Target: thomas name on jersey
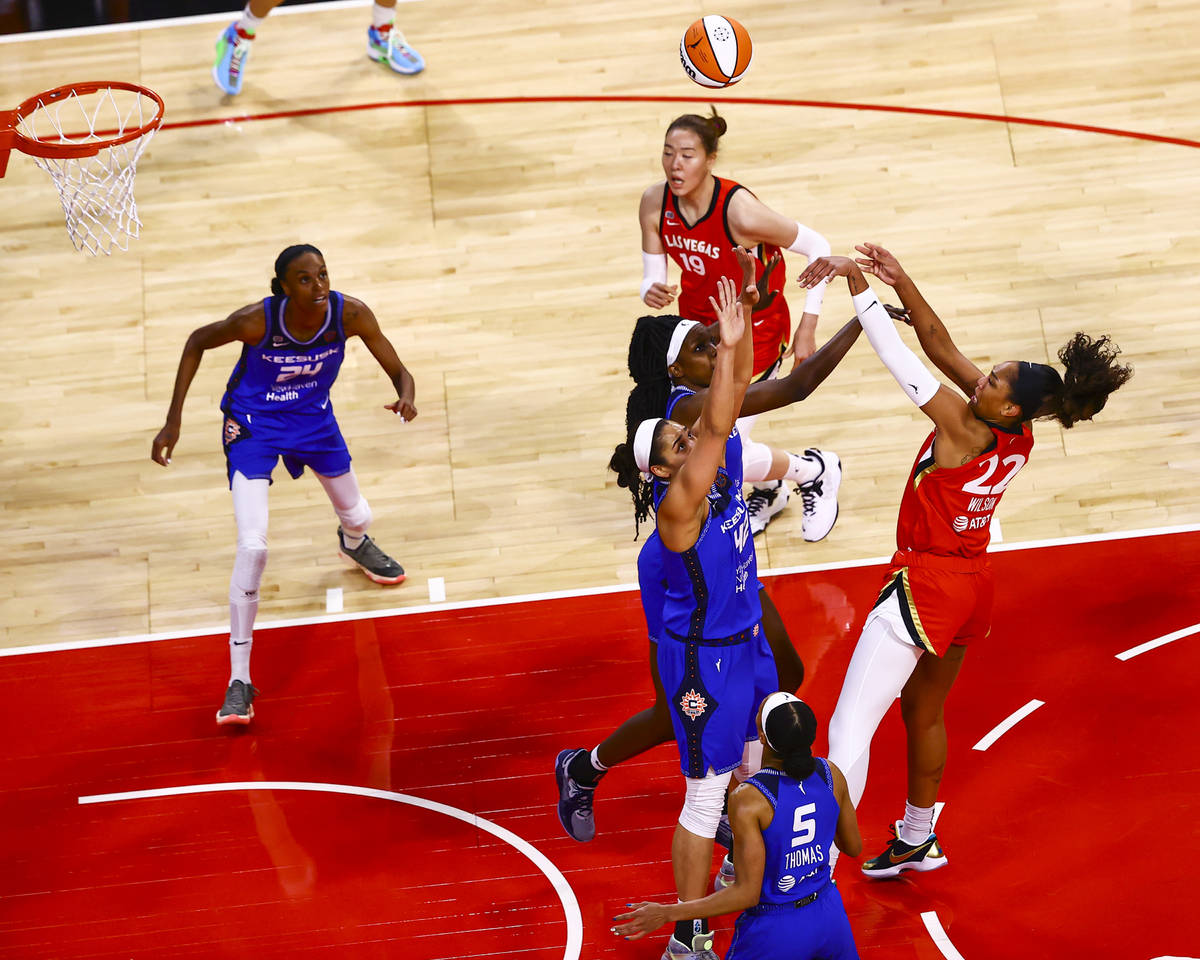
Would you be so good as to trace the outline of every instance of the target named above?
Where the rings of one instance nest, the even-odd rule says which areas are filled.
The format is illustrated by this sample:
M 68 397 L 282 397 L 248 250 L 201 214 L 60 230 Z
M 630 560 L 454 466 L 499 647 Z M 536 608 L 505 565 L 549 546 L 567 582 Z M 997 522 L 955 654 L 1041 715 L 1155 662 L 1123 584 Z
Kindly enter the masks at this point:
M 820 865 L 825 863 L 824 852 L 820 844 L 811 844 L 800 849 L 789 852 L 785 859 L 785 869 L 792 870 L 805 866 L 816 865 L 818 867 L 799 879 L 801 880 L 816 873 Z

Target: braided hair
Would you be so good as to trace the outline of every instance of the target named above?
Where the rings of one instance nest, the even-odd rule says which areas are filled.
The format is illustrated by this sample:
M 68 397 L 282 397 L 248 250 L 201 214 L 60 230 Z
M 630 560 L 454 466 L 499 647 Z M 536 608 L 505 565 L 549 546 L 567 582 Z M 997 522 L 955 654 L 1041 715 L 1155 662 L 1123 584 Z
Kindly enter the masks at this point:
M 1017 375 L 1012 384 L 1012 399 L 1022 410 L 1022 419 L 1053 418 L 1067 430 L 1080 420 L 1089 420 L 1105 406 L 1108 396 L 1133 376 L 1133 366 L 1116 362 L 1121 349 L 1107 336 L 1093 338 L 1079 331 L 1058 352 L 1058 358 L 1065 368 L 1065 377 L 1049 365 L 1019 362 Z
M 310 244 L 297 244 L 285 248 L 276 259 L 274 266 L 274 276 L 271 280 L 270 286 L 272 293 L 276 296 L 284 296 L 282 282 L 285 277 L 289 264 L 300 256 L 306 253 L 314 253 L 323 259 L 323 255 L 319 249 Z
M 779 757 L 781 766 L 787 775 L 797 780 L 803 780 L 812 774 L 816 768 L 816 759 L 812 753 L 812 746 L 816 736 L 817 721 L 811 708 L 801 699 L 777 705 L 767 716 L 764 730 L 770 749 Z
M 641 523 L 648 519 L 653 505 L 653 483 L 646 480 L 636 466 L 632 446 L 634 433 L 643 420 L 663 417 L 672 386 L 667 370 L 666 358 L 673 331 L 682 318 L 674 315 L 646 315 L 637 319 L 629 345 L 628 368 L 635 385 L 629 394 L 626 411 L 626 442 L 617 445 L 608 467 L 616 473 L 618 486 L 629 489 L 634 505 L 636 541 Z M 652 447 L 651 463 L 656 461 L 657 430 Z

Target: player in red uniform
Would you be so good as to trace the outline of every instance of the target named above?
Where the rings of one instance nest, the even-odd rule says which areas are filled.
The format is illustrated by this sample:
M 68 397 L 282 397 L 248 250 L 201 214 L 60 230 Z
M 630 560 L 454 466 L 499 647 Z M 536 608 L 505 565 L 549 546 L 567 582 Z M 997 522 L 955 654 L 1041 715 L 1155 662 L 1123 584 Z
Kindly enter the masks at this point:
M 803 286 L 845 275 L 858 316 L 873 348 L 914 403 L 934 422 L 934 429 L 921 448 L 902 497 L 897 528 L 897 548 L 882 590 L 856 645 L 829 729 L 829 757 L 845 774 L 856 807 L 865 787 L 871 739 L 889 705 L 899 696 L 907 736 L 908 790 L 904 819 L 895 823 L 895 836 L 883 853 L 862 865 L 867 876 L 890 877 L 906 870 L 932 870 L 947 863 L 933 828 L 934 805 L 947 754 L 943 704 L 960 668 L 968 644 L 989 635 L 994 580 L 986 554 L 991 517 L 1002 494 L 1027 461 L 1033 445 L 1031 420 L 1051 416 L 1066 429 L 1102 410 L 1109 395 L 1133 375 L 1130 367 L 1115 362 L 1120 350 L 1107 338 L 1078 333 L 1058 352 L 1066 377 L 1046 364 L 1007 360 L 985 374 L 956 348 L 944 326 L 889 251 L 870 243 L 856 247 L 863 258 L 829 257 L 816 260 L 797 278 Z M 867 283 L 859 265 L 897 291 L 926 355 L 968 398 L 964 399 L 941 384 L 906 346 Z
M 738 267 L 733 247 L 740 245 L 755 252 L 761 297 L 752 318 L 755 378 L 774 377 L 787 355 L 798 362 L 815 352 L 815 332 L 825 283 L 810 289 L 801 318 L 793 334 L 789 309 L 783 291 L 786 275 L 781 250 L 795 251 L 811 260 L 830 253 L 830 245 L 820 234 L 768 208 L 743 185 L 713 176 L 719 138 L 726 132 L 726 121 L 713 111 L 712 116 L 682 115 L 667 128 L 662 159 L 666 179 L 649 186 L 641 198 L 639 212 L 642 234 L 643 278 L 640 296 L 653 310 L 666 308 L 678 297 L 678 314 L 712 326 L 716 318 L 709 302 L 722 276 L 736 276 Z M 804 502 L 803 535 L 809 542 L 824 539 L 836 521 L 841 468 L 836 454 L 811 448 L 801 458 L 750 440 L 752 416 L 737 421 L 743 441 L 743 478 L 756 486 L 747 500 L 753 534 L 758 534 L 788 501 L 785 479 L 796 484 Z M 668 256 L 681 268 L 680 287 L 666 285 Z

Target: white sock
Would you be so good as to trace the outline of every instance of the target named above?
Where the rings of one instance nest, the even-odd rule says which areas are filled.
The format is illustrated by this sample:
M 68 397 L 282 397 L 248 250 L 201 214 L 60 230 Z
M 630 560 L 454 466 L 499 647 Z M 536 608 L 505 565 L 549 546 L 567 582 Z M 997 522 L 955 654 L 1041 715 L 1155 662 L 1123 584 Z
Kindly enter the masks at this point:
M 800 484 L 810 482 L 819 476 L 823 468 L 819 462 L 812 458 L 794 454 L 788 452 L 789 468 L 783 479 Z
M 372 24 L 377 30 L 389 26 L 393 23 L 395 14 L 395 8 L 382 6 L 375 2 L 372 6 Z
M 934 807 L 917 807 L 906 800 L 904 818 L 899 833 L 900 840 L 908 845 L 913 846 L 923 843 L 932 833 Z
M 229 643 L 231 668 L 230 683 L 239 680 L 248 685 L 251 681 L 249 672 L 252 643 L 252 639 L 236 640 L 231 636 Z
M 252 14 L 248 4 L 243 11 L 239 20 L 237 26 L 242 32 L 253 37 L 263 21 L 265 17 L 260 18 Z
M 606 772 L 609 768 L 600 761 L 598 757 L 598 745 L 590 752 L 590 761 L 594 769 L 601 773 Z
M 352 551 L 356 549 L 361 545 L 365 538 L 365 531 L 353 535 L 343 527 L 342 530 L 342 539 L 343 543 L 347 549 Z

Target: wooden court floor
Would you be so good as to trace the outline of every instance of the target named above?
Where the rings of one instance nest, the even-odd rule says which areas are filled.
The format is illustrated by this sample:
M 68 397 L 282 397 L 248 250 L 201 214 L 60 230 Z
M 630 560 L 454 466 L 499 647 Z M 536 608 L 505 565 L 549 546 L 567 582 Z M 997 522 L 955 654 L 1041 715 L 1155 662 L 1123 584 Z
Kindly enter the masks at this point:
M 92 260 L 69 247 L 51 183 L 24 157 L 14 156 L 0 190 L 0 297 L 8 334 L 0 371 L 0 643 L 10 646 L 92 637 L 222 629 L 235 536 L 220 452 L 217 403 L 237 349 L 208 356 L 191 391 L 173 464 L 165 471 L 148 460 L 187 333 L 265 295 L 274 255 L 295 241 L 322 247 L 335 286 L 370 303 L 417 380 L 418 420 L 403 426 L 383 410 L 390 386 L 364 349 L 353 347 L 333 397 L 382 544 L 409 568 L 408 584 L 381 589 L 343 566 L 334 553 L 335 520 L 312 478 L 276 483 L 260 622 L 321 614 L 337 588 L 349 613 L 427 603 L 433 579 L 456 601 L 631 582 L 636 549 L 629 503 L 604 470 L 622 428 L 628 331 L 641 311 L 636 199 L 661 174 L 658 158 L 665 125 L 677 114 L 717 104 L 730 123 L 716 171 L 747 184 L 769 205 L 823 232 L 840 253 L 869 238 L 893 248 L 976 362 L 1049 358 L 1074 329 L 1112 333 L 1138 372 L 1095 423 L 1067 432 L 1041 424 L 1033 464 L 1006 495 L 999 517 L 1006 542 L 1200 523 L 1199 295 L 1197 3 L 1082 2 L 726 3 L 757 40 L 754 65 L 740 86 L 707 96 L 680 72 L 674 48 L 685 25 L 707 10 L 691 2 L 402 3 L 399 22 L 430 64 L 423 76 L 402 79 L 363 57 L 364 5 L 275 13 L 261 31 L 242 95 L 225 99 L 208 77 L 219 21 L 8 40 L 0 45 L 0 103 L 75 79 L 138 79 L 165 96 L 168 121 L 143 158 L 136 187 L 145 230 L 128 252 Z M 853 560 L 889 554 L 902 481 L 927 428 L 862 341 L 819 392 L 799 407 L 763 418 L 755 435 L 795 450 L 812 444 L 837 451 L 846 467 L 839 523 L 824 543 L 803 543 L 798 505 L 781 514 L 758 543 L 762 568 Z M 829 292 L 821 331 L 827 335 L 851 314 L 847 295 Z M 854 108 L 845 104 L 988 115 L 991 119 Z M 1016 122 L 1004 117 L 1108 129 L 1108 133 Z

